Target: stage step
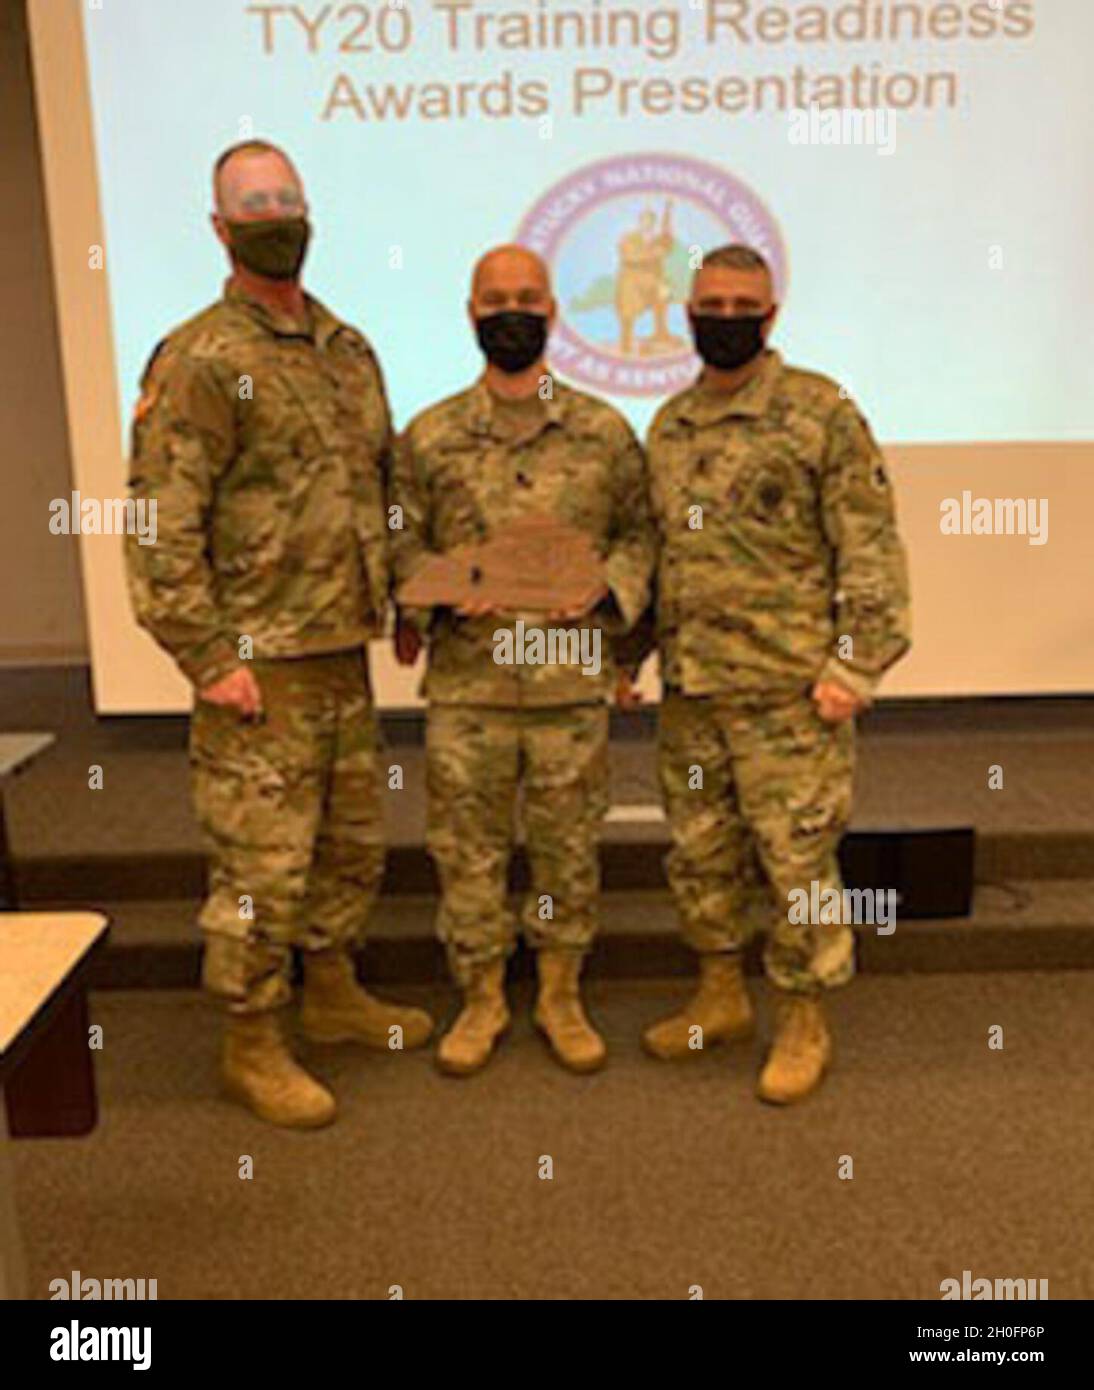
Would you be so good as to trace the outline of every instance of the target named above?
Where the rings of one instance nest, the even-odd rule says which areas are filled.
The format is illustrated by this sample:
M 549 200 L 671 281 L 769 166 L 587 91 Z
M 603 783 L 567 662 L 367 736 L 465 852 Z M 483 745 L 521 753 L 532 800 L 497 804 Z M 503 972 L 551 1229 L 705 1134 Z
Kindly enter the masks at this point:
M 78 856 L 60 853 L 16 857 L 15 867 L 19 904 L 28 907 L 46 901 L 68 905 L 98 900 L 172 900 L 203 895 L 205 882 L 205 861 L 198 848 L 166 851 L 101 853 Z M 1084 831 L 977 832 L 974 872 L 977 882 L 989 883 L 1015 879 L 1084 879 L 1094 873 L 1094 836 Z M 657 891 L 667 887 L 662 859 L 670 844 L 663 819 L 609 824 L 601 848 L 602 883 L 606 892 Z M 383 891 L 393 897 L 433 894 L 438 890 L 433 867 L 423 844 L 394 844 L 388 850 Z M 523 891 L 528 882 L 528 864 L 522 849 L 514 854 L 510 880 L 513 891 Z M 864 825 L 852 831 L 876 832 L 882 827 Z
M 977 837 L 975 876 L 978 881 L 1094 878 L 1094 701 L 947 701 L 924 708 L 875 708 L 863 721 L 858 754 L 853 831 L 973 826 Z M 5 727 L 57 728 L 58 743 L 4 789 L 7 821 L 21 902 L 60 900 L 68 904 L 101 900 L 197 898 L 204 889 L 201 839 L 190 808 L 185 719 L 94 719 L 86 711 L 86 692 L 60 698 L 55 681 L 21 682 L 7 676 L 0 689 L 23 696 L 5 711 Z M 604 830 L 603 875 L 607 891 L 662 890 L 667 828 L 659 806 L 653 719 L 650 711 L 643 716 L 615 717 L 610 754 L 612 813 Z M 421 717 L 387 718 L 384 764 L 403 767 L 404 789 L 385 793 L 386 836 L 390 846 L 385 891 L 405 896 L 436 891 L 425 843 L 424 763 Z M 102 790 L 88 788 L 89 769 L 102 768 Z M 989 786 L 989 768 L 1003 768 L 1003 789 Z M 526 881 L 519 855 L 514 883 Z M 73 723 L 54 722 L 63 711 Z
M 860 969 L 874 973 L 977 972 L 1007 970 L 1094 969 L 1094 879 L 1024 879 L 978 886 L 970 918 L 898 923 L 894 934 L 881 937 L 873 927 L 858 928 Z M 197 898 L 147 901 L 128 899 L 93 903 L 112 918 L 111 936 L 99 959 L 94 982 L 97 988 L 178 988 L 198 985 L 200 937 L 196 926 Z M 608 892 L 603 897 L 602 933 L 589 968 L 604 977 L 637 978 L 687 974 L 694 968 L 691 954 L 680 942 L 671 896 L 662 892 Z M 424 983 L 446 977 L 443 953 L 433 934 L 436 900 L 432 896 L 407 894 L 380 899 L 363 959 L 368 977 L 380 983 Z M 751 966 L 759 968 L 754 951 Z

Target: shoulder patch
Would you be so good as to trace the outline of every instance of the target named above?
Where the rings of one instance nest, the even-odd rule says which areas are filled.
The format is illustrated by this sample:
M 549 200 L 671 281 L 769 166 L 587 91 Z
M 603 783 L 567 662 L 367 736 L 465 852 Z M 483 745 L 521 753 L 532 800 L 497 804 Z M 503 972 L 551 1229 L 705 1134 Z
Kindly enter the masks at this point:
M 159 394 L 159 386 L 154 382 L 150 382 L 145 387 L 135 406 L 133 414 L 133 424 L 139 424 L 144 419 L 154 406 Z
M 138 425 L 154 406 L 160 391 L 160 386 L 156 378 L 156 370 L 164 361 L 163 351 L 170 339 L 164 338 L 158 342 L 149 357 L 141 376 L 141 394 L 134 408 L 133 423 Z

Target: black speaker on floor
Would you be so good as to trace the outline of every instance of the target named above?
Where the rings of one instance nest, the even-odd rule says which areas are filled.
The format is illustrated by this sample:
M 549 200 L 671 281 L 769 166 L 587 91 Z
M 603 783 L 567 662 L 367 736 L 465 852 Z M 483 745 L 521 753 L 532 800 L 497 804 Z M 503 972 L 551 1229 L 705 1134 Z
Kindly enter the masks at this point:
M 973 827 L 937 829 L 849 832 L 841 842 L 839 859 L 846 888 L 895 889 L 898 917 L 905 919 L 969 916 L 972 901 L 975 840 Z

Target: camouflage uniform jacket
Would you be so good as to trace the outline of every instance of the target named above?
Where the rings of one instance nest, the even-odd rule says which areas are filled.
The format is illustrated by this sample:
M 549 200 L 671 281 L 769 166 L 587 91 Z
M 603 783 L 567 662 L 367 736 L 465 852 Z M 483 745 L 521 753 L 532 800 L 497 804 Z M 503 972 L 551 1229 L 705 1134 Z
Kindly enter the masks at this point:
M 509 437 L 494 418 L 491 393 L 481 378 L 474 386 L 419 413 L 396 443 L 392 500 L 402 508 L 402 529 L 392 529 L 393 562 L 397 583 L 407 580 L 430 553 L 444 553 L 463 543 L 488 540 L 522 515 L 549 514 L 587 533 L 597 548 L 614 605 L 602 605 L 584 618 L 565 621 L 531 613 L 518 615 L 527 627 L 583 629 L 600 632 L 601 668 L 597 676 L 584 675 L 579 663 L 499 664 L 494 659 L 497 632 L 516 629 L 517 616 L 464 619 L 446 609 L 435 609 L 427 618 L 430 636 L 425 695 L 436 702 L 513 707 L 597 702 L 605 698 L 613 684 L 612 637 L 631 627 L 647 605 L 655 544 L 643 453 L 627 422 L 612 406 L 553 380 L 552 397 L 527 433 Z
M 378 362 L 365 338 L 308 296 L 311 333 L 248 298 L 229 281 L 222 299 L 170 334 L 157 346 L 145 370 L 132 431 L 130 486 L 132 496 L 156 501 L 157 540 L 145 547 L 129 536 L 126 551 L 130 591 L 138 619 L 199 689 L 229 673 L 239 662 L 239 638 L 251 637 L 253 657 L 274 658 L 327 653 L 358 645 L 375 632 L 384 614 L 389 584 L 384 486 L 393 430 Z
M 830 378 L 785 366 L 777 352 L 768 350 L 759 371 L 736 392 L 723 395 L 698 383 L 666 401 L 654 418 L 648 436 L 650 483 L 660 541 L 656 629 L 665 683 L 693 695 L 770 692 L 808 687 L 819 678 L 837 680 L 868 699 L 881 676 L 910 646 L 908 581 L 905 554 L 897 532 L 892 490 L 883 459 L 864 419 Z

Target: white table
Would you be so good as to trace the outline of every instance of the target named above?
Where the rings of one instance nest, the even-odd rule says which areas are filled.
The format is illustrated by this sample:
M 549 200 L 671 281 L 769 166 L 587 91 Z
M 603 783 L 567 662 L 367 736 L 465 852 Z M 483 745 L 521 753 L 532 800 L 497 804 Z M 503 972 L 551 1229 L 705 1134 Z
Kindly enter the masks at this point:
M 86 985 L 89 963 L 110 929 L 106 917 L 96 912 L 1 912 L 0 917 L 0 1299 L 27 1297 L 26 1268 L 12 1174 L 9 1127 L 16 1135 L 86 1134 L 95 1125 L 96 1109 L 91 1052 L 88 1047 Z

